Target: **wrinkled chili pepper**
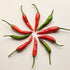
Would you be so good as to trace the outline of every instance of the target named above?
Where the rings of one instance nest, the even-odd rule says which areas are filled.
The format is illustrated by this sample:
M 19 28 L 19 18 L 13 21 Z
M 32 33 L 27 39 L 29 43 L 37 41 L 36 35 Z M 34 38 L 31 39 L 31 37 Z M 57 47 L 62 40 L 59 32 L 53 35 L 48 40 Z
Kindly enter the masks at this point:
M 23 44 L 17 47 L 18 48 L 9 55 L 7 56 L 9 57 L 17 51 L 19 52 L 23 50 L 23 49 L 27 47 L 28 43 L 29 45 L 31 41 L 32 41 L 33 37 L 32 35 L 29 40 Z
M 35 4 L 31 4 L 36 8 L 37 12 L 35 18 L 35 33 L 37 29 L 39 23 L 40 15 L 39 11 L 36 5 Z
M 53 18 L 53 14 L 54 10 L 53 9 L 51 13 L 46 20 L 37 30 L 41 30 L 43 28 L 48 24 L 50 23 Z
M 41 35 L 43 36 L 38 36 L 38 38 L 45 39 L 55 43 L 57 46 L 64 46 L 62 45 L 57 44 L 55 38 L 51 36 L 47 35 Z
M 34 36 L 34 43 L 32 55 L 33 55 L 33 60 L 32 69 L 34 67 L 35 61 L 35 57 L 37 54 L 37 40 Z
M 15 25 L 14 24 L 10 24 L 10 23 L 2 19 L 2 21 L 3 21 L 10 25 L 12 29 L 16 31 L 17 32 L 21 33 L 22 34 L 28 34 L 33 32 L 31 31 L 24 31 L 19 28 Z
M 49 64 L 51 64 L 51 58 L 50 57 L 51 53 L 51 49 L 46 42 L 41 39 L 38 40 L 44 45 L 44 46 L 49 54 Z
M 45 34 L 58 31 L 60 29 L 66 30 L 70 31 L 70 29 L 68 29 L 56 26 L 51 26 L 53 27 L 50 27 L 41 31 L 40 31 L 36 34 Z
M 33 31 L 33 29 L 28 20 L 26 15 L 25 14 L 22 9 L 22 4 L 21 7 L 22 17 L 26 25 Z
M 8 36 L 14 39 L 18 39 L 18 40 L 26 38 L 32 34 L 27 34 L 23 36 L 11 35 L 4 35 L 4 37 L 7 37 Z

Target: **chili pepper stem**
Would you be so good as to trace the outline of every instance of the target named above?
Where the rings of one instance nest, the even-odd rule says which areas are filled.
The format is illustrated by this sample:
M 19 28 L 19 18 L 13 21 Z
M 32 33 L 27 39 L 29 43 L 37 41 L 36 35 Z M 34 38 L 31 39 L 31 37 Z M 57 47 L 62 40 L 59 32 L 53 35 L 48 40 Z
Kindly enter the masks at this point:
M 59 44 L 56 42 L 56 41 L 54 42 L 57 46 L 61 46 L 59 47 L 64 46 Z
M 66 28 L 59 27 L 59 29 L 67 30 L 70 31 L 70 29 L 66 29 Z
M 24 14 L 25 16 L 25 14 L 22 9 L 22 4 L 20 8 L 23 16 Z
M 38 14 L 39 12 L 39 11 L 36 5 L 35 4 L 31 4 L 36 8 L 37 12 Z
M 17 49 L 14 51 L 9 55 L 7 56 L 9 57 L 17 51 Z
M 33 56 L 33 60 L 32 69 L 34 67 L 35 61 L 35 56 Z
M 10 35 L 4 35 L 3 37 L 12 36 Z
M 11 26 L 13 25 L 11 24 L 5 20 L 3 18 L 2 21 L 3 21 L 10 25 Z
M 50 52 L 49 55 L 49 63 L 51 66 L 51 61 Z

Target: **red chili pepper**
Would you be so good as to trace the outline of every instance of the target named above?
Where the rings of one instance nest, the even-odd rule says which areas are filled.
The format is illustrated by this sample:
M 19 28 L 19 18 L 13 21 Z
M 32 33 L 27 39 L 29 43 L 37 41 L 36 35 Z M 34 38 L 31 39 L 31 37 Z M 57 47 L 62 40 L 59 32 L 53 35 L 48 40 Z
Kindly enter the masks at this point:
M 62 45 L 57 44 L 55 38 L 51 36 L 47 35 L 41 35 L 43 36 L 38 36 L 38 38 L 45 39 L 46 39 L 53 42 L 58 46 L 64 46 Z
M 70 31 L 70 29 L 68 29 L 56 26 L 54 26 L 49 28 L 48 28 L 44 30 L 38 32 L 37 34 L 45 34 L 58 31 L 60 29 L 66 30 Z
M 25 14 L 22 9 L 22 4 L 21 7 L 22 17 L 27 26 L 33 31 L 33 29 L 28 20 L 26 15 Z
M 35 61 L 35 57 L 37 53 L 37 41 L 35 37 L 34 38 L 34 45 L 32 54 L 33 56 L 33 60 L 32 69 L 34 67 Z
M 39 23 L 40 15 L 39 11 L 36 5 L 35 4 L 31 4 L 36 8 L 37 12 L 35 18 L 35 33 L 37 29 Z
M 3 21 L 10 25 L 12 29 L 18 32 L 24 34 L 28 34 L 33 32 L 31 31 L 24 31 L 19 28 L 15 25 L 14 24 L 10 24 L 10 23 L 2 19 L 2 21 Z
M 23 49 L 27 47 L 28 43 L 29 45 L 31 41 L 32 41 L 33 37 L 32 35 L 29 40 L 29 41 L 26 42 L 18 47 L 17 48 L 16 50 L 11 53 L 8 57 L 9 57 L 17 51 L 19 52 L 23 50 Z

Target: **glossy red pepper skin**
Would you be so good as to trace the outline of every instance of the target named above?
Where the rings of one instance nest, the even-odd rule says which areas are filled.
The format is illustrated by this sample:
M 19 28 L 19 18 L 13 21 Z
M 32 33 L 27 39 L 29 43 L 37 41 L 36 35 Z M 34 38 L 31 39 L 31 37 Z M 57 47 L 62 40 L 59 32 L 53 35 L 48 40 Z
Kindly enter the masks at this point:
M 38 32 L 37 34 L 45 34 L 58 31 L 59 29 L 59 27 L 58 26 L 54 26 L 49 28 L 48 28 Z
M 38 38 L 50 40 L 50 41 L 55 42 L 55 38 L 52 37 L 48 35 L 41 35 L 43 36 L 38 36 Z
M 36 32 L 39 22 L 40 17 L 40 13 L 36 13 L 35 20 L 35 32 Z
M 29 40 L 23 44 L 17 47 L 16 51 L 15 49 L 10 55 L 7 56 L 9 57 L 17 51 L 19 52 L 23 50 L 23 49 L 27 47 L 28 43 L 29 45 L 31 41 L 32 41 L 33 37 L 32 35 Z
M 22 17 L 26 25 L 33 31 L 33 29 L 29 22 L 27 17 L 23 11 L 22 8 L 22 4 L 21 7 Z
M 24 34 L 28 34 L 33 32 L 31 31 L 24 31 L 17 27 L 16 25 L 12 24 L 11 24 L 5 20 L 2 19 L 2 21 L 6 23 L 14 30 L 19 33 Z
M 45 39 L 50 41 L 54 43 L 58 46 L 64 46 L 59 44 L 58 44 L 55 39 L 54 37 L 47 35 L 41 35 L 43 36 L 38 36 L 38 38 Z
M 22 34 L 28 34 L 33 32 L 31 31 L 24 31 L 19 28 L 15 25 L 12 25 L 12 29 Z
M 32 55 L 35 56 L 36 56 L 37 52 L 37 41 L 35 37 L 34 38 L 34 45 Z
M 33 31 L 33 29 L 28 20 L 26 15 L 22 15 L 22 17 L 27 26 Z
M 22 17 L 25 23 L 27 24 L 28 22 L 27 16 L 25 14 L 23 15 L 22 16 Z
M 29 40 L 29 41 L 26 42 L 18 47 L 17 46 L 17 51 L 21 51 L 25 48 L 26 48 L 28 44 L 32 41 L 33 37 L 32 35 Z
M 40 15 L 39 11 L 36 5 L 34 4 L 32 4 L 36 9 L 37 12 L 35 18 L 35 33 L 37 29 L 39 23 Z
M 34 43 L 32 55 L 33 55 L 33 60 L 32 69 L 34 67 L 35 61 L 35 57 L 37 54 L 37 41 L 35 37 L 34 38 Z

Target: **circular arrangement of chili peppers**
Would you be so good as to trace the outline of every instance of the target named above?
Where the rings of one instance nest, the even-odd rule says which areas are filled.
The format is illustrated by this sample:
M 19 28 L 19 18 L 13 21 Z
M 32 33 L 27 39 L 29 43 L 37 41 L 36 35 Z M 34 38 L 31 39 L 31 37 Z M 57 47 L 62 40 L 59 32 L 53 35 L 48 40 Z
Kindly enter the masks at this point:
M 8 55 L 9 58 L 12 54 L 14 54 L 15 52 L 19 52 L 21 51 L 28 46 L 27 45 L 29 45 L 31 42 L 33 38 L 33 36 L 31 34 L 32 34 L 33 29 L 27 18 L 28 19 L 25 13 L 23 12 L 23 10 L 22 10 L 22 4 L 20 8 L 22 15 L 23 20 L 25 23 L 30 28 L 31 31 L 24 31 L 24 30 L 22 30 L 18 27 L 16 25 L 13 24 L 11 24 L 5 20 L 3 18 L 2 21 L 3 21 L 8 24 L 11 28 L 17 32 L 22 34 L 26 34 L 22 36 L 18 36 L 18 35 L 4 35 L 4 37 L 8 37 L 8 36 L 14 39 L 17 39 L 17 40 L 24 39 L 30 36 L 29 40 L 26 42 L 17 47 L 11 54 Z M 53 26 L 53 27 L 49 27 L 50 28 L 44 29 L 44 30 L 41 30 L 42 29 L 45 27 L 46 25 L 49 24 L 53 18 L 53 12 L 54 12 L 54 10 L 52 10 L 51 14 L 48 17 L 45 21 L 40 27 L 37 26 L 39 25 L 39 20 L 40 20 L 40 13 L 37 7 L 35 4 L 32 4 L 36 8 L 36 11 L 37 11 L 36 16 L 35 16 L 35 27 L 34 30 L 36 32 L 36 31 L 39 31 L 39 32 L 37 32 L 37 34 L 48 34 L 48 33 L 57 32 L 58 30 L 63 29 L 63 30 L 67 30 L 70 31 L 70 29 L 62 28 L 63 27 Z M 47 51 L 49 55 L 49 64 L 51 64 L 51 58 L 50 58 L 50 55 L 51 55 L 51 49 L 49 45 L 44 41 L 42 39 L 48 40 L 56 44 L 57 46 L 64 46 L 57 43 L 54 37 L 48 35 L 41 35 L 41 36 L 38 36 L 38 39 L 39 39 L 40 43 L 43 45 Z M 37 46 L 39 45 L 37 44 L 37 39 L 34 37 L 34 45 L 33 46 L 32 56 L 33 56 L 33 64 L 32 64 L 32 68 L 34 67 L 34 64 L 35 64 L 35 58 L 37 54 Z M 39 31 L 40 29 L 41 31 Z M 31 36 L 30 36 L 31 35 Z

